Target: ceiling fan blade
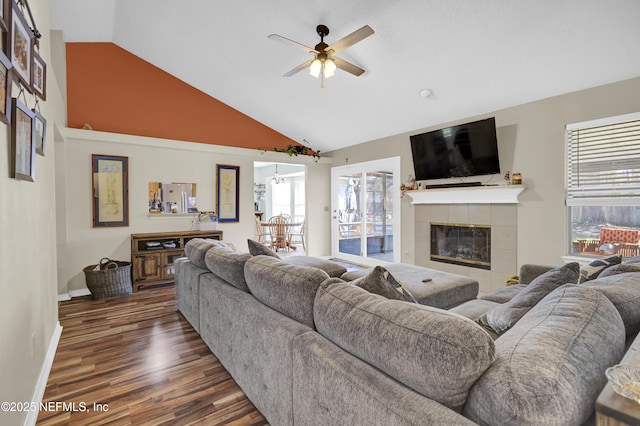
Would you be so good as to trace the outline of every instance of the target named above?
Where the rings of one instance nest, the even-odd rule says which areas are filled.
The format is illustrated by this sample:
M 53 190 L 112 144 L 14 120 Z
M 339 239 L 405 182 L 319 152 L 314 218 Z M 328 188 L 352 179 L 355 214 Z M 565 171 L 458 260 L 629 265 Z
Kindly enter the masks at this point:
M 315 49 L 297 42 L 277 34 L 270 34 L 268 38 L 279 41 L 283 43 L 293 47 L 306 53 L 316 54 L 319 53 Z
M 311 59 L 291 70 L 285 74 L 284 73 L 284 77 L 289 77 L 303 70 L 304 69 L 308 69 L 315 58 L 314 58 L 312 59 Z
M 325 51 L 333 51 L 334 55 L 342 51 L 360 41 L 373 34 L 374 34 L 374 30 L 367 25 L 366 25 L 344 37 L 326 48 Z
M 334 56 L 330 58 L 333 59 L 335 63 L 337 68 L 350 73 L 356 76 L 362 75 L 365 71 L 365 70 L 351 63 Z

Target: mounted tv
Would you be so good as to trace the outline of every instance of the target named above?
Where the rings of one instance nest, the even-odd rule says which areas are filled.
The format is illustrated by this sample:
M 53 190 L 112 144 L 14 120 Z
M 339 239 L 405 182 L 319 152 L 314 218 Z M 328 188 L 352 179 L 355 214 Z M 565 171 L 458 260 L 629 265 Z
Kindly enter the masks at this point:
M 491 118 L 477 121 L 410 136 L 415 175 L 416 180 L 426 180 L 487 175 L 500 173 L 495 122 L 495 118 Z

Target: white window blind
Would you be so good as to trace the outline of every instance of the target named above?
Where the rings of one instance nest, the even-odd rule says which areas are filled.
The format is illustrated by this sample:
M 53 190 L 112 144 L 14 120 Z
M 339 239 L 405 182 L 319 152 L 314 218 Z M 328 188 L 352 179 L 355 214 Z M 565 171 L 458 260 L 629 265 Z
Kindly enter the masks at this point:
M 566 126 L 567 128 L 567 205 L 624 205 L 640 203 L 640 113 Z

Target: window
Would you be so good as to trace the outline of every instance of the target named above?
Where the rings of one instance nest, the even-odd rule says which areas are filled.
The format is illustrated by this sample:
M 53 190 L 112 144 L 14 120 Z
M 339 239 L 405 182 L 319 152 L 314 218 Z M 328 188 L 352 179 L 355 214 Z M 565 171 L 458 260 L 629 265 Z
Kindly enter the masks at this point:
M 606 254 L 617 253 L 627 257 L 640 255 L 640 113 L 605 119 L 567 125 L 567 205 L 569 209 L 571 249 L 571 254 Z

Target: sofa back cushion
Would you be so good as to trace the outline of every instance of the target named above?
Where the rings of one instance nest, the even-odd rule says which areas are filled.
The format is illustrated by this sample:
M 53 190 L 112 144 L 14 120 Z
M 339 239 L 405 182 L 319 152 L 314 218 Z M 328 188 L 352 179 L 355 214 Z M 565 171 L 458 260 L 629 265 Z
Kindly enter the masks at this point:
M 201 268 L 207 268 L 205 261 L 205 257 L 206 253 L 209 249 L 213 247 L 220 246 L 219 240 L 197 238 L 193 238 L 186 243 L 184 248 L 186 257 L 195 265 Z
M 623 321 L 627 336 L 635 335 L 640 329 L 640 272 L 634 272 L 630 273 L 622 273 L 603 277 L 601 276 L 594 280 L 581 284 L 583 286 L 596 289 L 602 293 L 611 301 L 618 311 Z M 628 266 L 637 266 L 635 265 L 625 265 Z M 624 264 L 619 266 L 625 266 Z
M 555 289 L 567 283 L 577 283 L 579 275 L 579 263 L 573 262 L 558 267 L 542 274 L 537 277 L 520 291 L 509 301 L 490 310 L 478 318 L 478 322 L 485 326 L 490 328 L 496 333 L 501 334 L 511 327 L 536 304 Z
M 470 387 L 494 361 L 495 351 L 493 340 L 481 327 L 470 320 L 459 315 L 436 308 L 395 300 L 390 300 L 332 277 L 321 284 L 316 296 L 314 311 L 315 324 L 319 333 L 340 347 L 377 368 L 414 390 L 458 412 L 463 406 Z
M 252 257 L 249 253 L 241 253 L 225 246 L 218 246 L 210 248 L 206 253 L 205 258 L 206 267 L 219 277 L 223 279 L 238 289 L 248 292 L 249 291 L 244 274 L 244 266 L 248 259 Z
M 472 388 L 463 412 L 470 419 L 480 424 L 505 425 L 539 425 L 543 424 L 576 425 L 584 424 L 593 411 L 596 398 L 606 382 L 605 369 L 619 362 L 623 354 L 625 341 L 624 328 L 620 316 L 609 300 L 596 290 L 576 285 L 564 285 L 550 293 L 495 342 L 497 359 Z
M 330 277 L 323 271 L 316 268 L 290 264 L 270 256 L 259 255 L 250 258 L 245 265 L 245 275 L 247 284 L 252 294 L 263 303 L 275 310 L 314 329 L 313 305 L 316 293 L 320 284 Z

